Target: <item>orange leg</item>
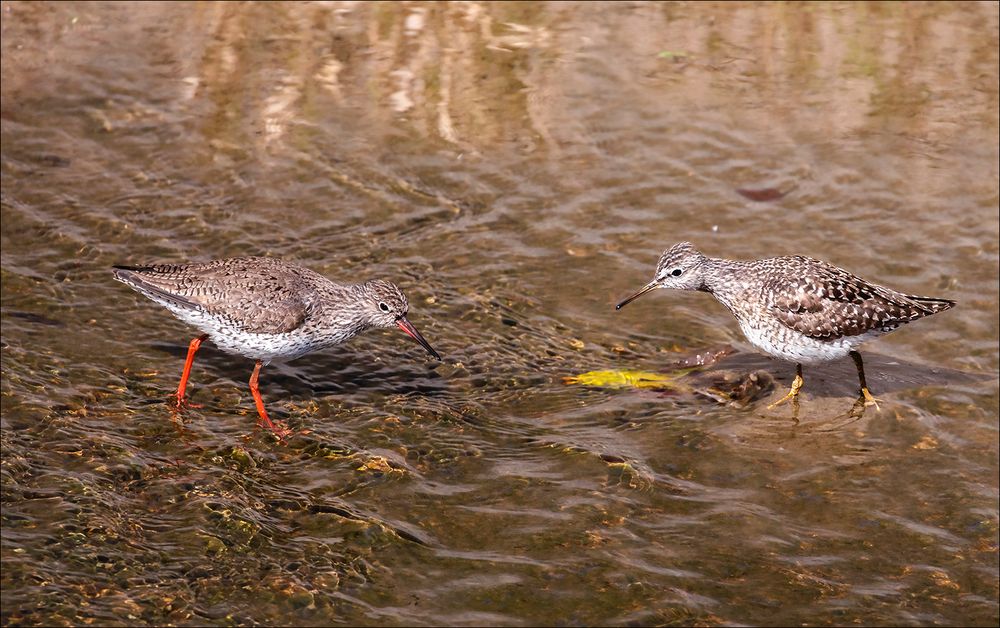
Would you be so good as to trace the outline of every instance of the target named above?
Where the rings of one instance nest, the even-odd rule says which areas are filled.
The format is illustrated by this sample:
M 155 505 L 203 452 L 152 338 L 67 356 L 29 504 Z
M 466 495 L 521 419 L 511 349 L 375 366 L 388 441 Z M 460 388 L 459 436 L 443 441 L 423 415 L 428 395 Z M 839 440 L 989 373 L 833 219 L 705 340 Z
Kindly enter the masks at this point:
M 291 433 L 290 430 L 282 426 L 278 427 L 270 420 L 265 408 L 259 389 L 258 383 L 260 371 L 263 365 L 263 361 L 257 360 L 253 373 L 249 381 L 249 386 L 255 402 L 256 407 L 262 423 L 268 428 L 272 430 L 280 439 Z
M 185 397 L 185 392 L 194 358 L 202 342 L 208 338 L 208 334 L 203 334 L 190 342 L 185 364 L 179 386 L 175 395 L 175 405 L 179 408 L 186 404 Z

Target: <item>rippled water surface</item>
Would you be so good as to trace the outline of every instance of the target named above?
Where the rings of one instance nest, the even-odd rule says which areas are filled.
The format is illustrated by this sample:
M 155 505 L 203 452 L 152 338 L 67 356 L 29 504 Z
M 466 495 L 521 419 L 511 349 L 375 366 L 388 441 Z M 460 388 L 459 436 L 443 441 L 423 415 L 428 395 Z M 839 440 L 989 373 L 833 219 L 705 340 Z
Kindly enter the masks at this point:
M 5 625 L 96 624 L 920 624 L 998 624 L 998 7 L 996 3 L 888 4 L 532 4 L 194 3 L 59 4 L 2 2 L 2 620 Z M 112 263 L 202 260 L 244 254 L 281 256 L 345 282 L 378 277 L 399 282 L 411 300 L 410 318 L 446 359 L 437 364 L 400 332 L 371 333 L 349 344 L 265 369 L 260 382 L 269 410 L 300 433 L 283 444 L 257 429 L 247 382 L 253 364 L 205 345 L 192 372 L 193 407 L 178 415 L 168 407 L 193 330 L 111 278 Z M 867 374 L 880 406 L 851 415 L 857 380 L 850 360 L 808 369 L 797 423 L 789 407 L 767 408 L 791 381 L 795 366 L 755 354 L 726 310 L 706 294 L 657 292 L 616 313 L 613 304 L 649 280 L 662 249 L 688 239 L 710 255 L 743 258 L 799 253 L 822 258 L 906 292 L 956 299 L 959 306 L 866 345 Z M 567 384 L 567 376 L 635 369 L 667 376 L 669 389 Z M 683 368 L 707 353 L 705 368 Z

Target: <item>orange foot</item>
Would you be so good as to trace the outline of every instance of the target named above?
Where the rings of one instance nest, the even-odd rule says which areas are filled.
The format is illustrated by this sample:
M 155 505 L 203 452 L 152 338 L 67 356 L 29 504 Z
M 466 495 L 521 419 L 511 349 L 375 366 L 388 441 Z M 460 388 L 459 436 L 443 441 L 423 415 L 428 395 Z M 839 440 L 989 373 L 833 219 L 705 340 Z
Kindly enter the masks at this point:
M 258 426 L 268 429 L 277 437 L 279 441 L 284 441 L 285 438 L 294 434 L 294 430 L 290 429 L 283 421 L 277 420 L 268 424 L 258 420 Z
M 185 397 L 177 396 L 176 394 L 172 396 L 173 401 L 169 404 L 176 410 L 180 410 L 187 408 L 200 409 L 204 405 L 191 402 Z

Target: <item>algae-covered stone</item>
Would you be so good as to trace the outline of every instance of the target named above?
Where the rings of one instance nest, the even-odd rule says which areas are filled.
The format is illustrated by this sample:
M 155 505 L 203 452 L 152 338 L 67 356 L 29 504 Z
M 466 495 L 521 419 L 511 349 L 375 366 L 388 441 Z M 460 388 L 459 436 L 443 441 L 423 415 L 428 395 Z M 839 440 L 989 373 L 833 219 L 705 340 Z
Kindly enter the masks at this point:
M 234 446 L 230 453 L 230 459 L 236 462 L 241 470 L 253 469 L 257 467 L 257 464 L 249 452 L 244 448 L 240 446 Z
M 201 533 L 203 534 L 199 534 L 203 541 L 205 550 L 207 553 L 215 555 L 223 553 L 228 550 L 225 544 L 221 539 L 212 535 Z

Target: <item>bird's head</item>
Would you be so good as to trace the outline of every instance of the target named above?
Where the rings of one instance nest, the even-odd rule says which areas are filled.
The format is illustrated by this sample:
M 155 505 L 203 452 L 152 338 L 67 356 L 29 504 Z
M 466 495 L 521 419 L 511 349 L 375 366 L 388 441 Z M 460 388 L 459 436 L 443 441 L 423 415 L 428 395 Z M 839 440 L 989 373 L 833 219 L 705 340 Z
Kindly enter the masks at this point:
M 360 298 L 363 317 L 368 327 L 383 328 L 398 327 L 422 346 L 434 357 L 440 361 L 440 356 L 410 322 L 407 318 L 408 310 L 408 302 L 402 291 L 393 283 L 381 280 L 372 280 L 359 285 L 357 289 Z
M 689 242 L 681 242 L 664 251 L 657 265 L 654 279 L 637 292 L 616 305 L 616 309 L 620 309 L 637 298 L 657 288 L 669 288 L 683 290 L 700 290 L 704 288 L 705 284 L 703 271 L 708 258 L 701 253 Z

